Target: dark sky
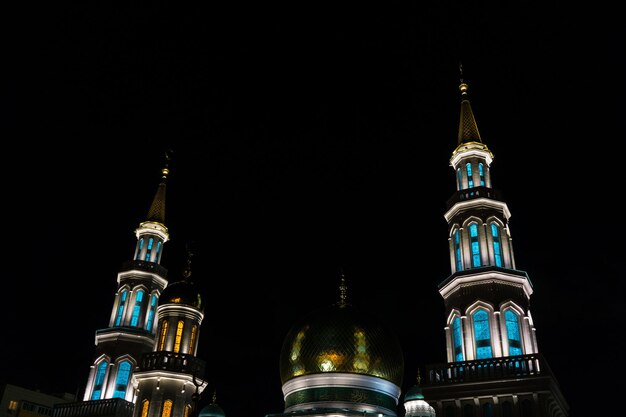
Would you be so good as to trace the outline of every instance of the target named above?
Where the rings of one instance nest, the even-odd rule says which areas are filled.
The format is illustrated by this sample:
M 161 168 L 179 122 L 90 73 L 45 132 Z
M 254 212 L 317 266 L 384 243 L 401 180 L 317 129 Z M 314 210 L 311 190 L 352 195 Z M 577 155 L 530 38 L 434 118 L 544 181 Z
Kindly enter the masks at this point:
M 595 403 L 598 397 L 617 393 L 617 388 L 594 382 L 622 374 L 624 274 L 620 260 L 626 248 L 621 231 L 621 153 L 624 136 L 624 26 L 609 9 L 577 8 L 568 2 L 475 2 L 446 1 L 388 5 L 341 4 L 204 6 L 175 6 L 166 2 L 103 2 L 52 4 L 8 14 L 2 106 L 5 230 L 4 269 L 5 335 L 0 350 L 0 380 L 49 392 L 83 392 L 94 352 L 95 330 L 108 326 L 120 265 L 133 257 L 135 228 L 144 220 L 158 183 L 166 149 L 173 149 L 165 221 L 171 233 L 162 262 L 173 280 L 180 277 L 186 243 L 194 247 L 193 278 L 205 295 L 206 306 L 198 356 L 207 361 L 210 383 L 228 417 L 260 416 L 284 410 L 277 364 L 282 340 L 297 317 L 337 300 L 339 269 L 344 267 L 351 303 L 375 313 L 399 335 L 406 360 L 405 389 L 414 384 L 418 366 L 445 361 L 444 306 L 436 286 L 450 274 L 444 205 L 455 189 L 454 173 L 447 163 L 456 145 L 460 96 L 458 89 L 460 61 L 482 138 L 495 155 L 491 177 L 511 209 L 510 225 L 518 268 L 527 272 L 535 288 L 530 303 L 540 348 L 560 383 L 573 417 L 612 408 Z

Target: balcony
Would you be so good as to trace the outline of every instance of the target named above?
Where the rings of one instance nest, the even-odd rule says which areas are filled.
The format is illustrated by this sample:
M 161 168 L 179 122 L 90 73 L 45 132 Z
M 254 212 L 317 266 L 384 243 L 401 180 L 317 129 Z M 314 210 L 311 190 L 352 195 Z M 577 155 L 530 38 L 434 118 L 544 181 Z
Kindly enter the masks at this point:
M 199 378 L 203 378 L 205 371 L 205 362 L 192 355 L 183 354 L 171 352 L 160 351 L 158 352 L 152 352 L 142 355 L 139 368 L 139 372 L 161 370 L 180 373 L 185 373 L 190 375 L 194 375 Z
M 149 262 L 138 260 L 123 262 L 120 272 L 124 272 L 133 270 L 137 270 L 156 274 L 162 277 L 162 278 L 166 278 L 167 274 L 167 269 L 159 264 L 153 262 Z
M 539 354 L 532 354 L 528 355 L 513 356 L 439 364 L 426 365 L 427 381 L 427 385 L 440 385 L 467 382 L 526 378 L 538 376 L 554 376 L 543 356 Z
M 450 209 L 454 204 L 465 201 L 480 198 L 487 198 L 495 200 L 502 201 L 502 197 L 500 192 L 494 189 L 483 186 L 475 187 L 456 191 L 452 197 L 448 199 L 446 205 L 446 209 Z
M 134 408 L 134 404 L 123 399 L 119 398 L 108 399 L 56 404 L 53 409 L 52 417 L 132 417 Z

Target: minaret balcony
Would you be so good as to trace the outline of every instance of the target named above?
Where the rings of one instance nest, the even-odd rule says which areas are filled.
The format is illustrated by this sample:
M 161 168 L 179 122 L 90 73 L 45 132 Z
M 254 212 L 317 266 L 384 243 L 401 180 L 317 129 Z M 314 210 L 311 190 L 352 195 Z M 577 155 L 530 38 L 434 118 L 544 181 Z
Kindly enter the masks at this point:
M 148 371 L 165 371 L 188 374 L 200 378 L 204 378 L 205 368 L 205 361 L 202 360 L 192 355 L 177 353 L 166 351 L 159 351 L 147 353 L 142 356 L 139 368 L 139 372 Z
M 487 198 L 499 201 L 503 201 L 501 194 L 498 190 L 483 186 L 475 187 L 461 190 L 457 190 L 453 196 L 447 200 L 446 209 L 449 209 L 456 204 L 461 202 L 479 198 Z
M 546 376 L 555 377 L 543 356 L 537 353 L 526 355 L 501 357 L 467 361 L 426 365 L 427 377 L 427 385 L 441 385 L 472 382 L 483 381 L 496 381 L 527 378 L 542 376 Z
M 108 417 L 132 417 L 134 409 L 133 403 L 120 398 L 105 399 L 97 400 L 55 404 L 52 413 L 52 417 L 83 417 L 87 416 Z
M 138 260 L 131 260 L 133 261 L 128 261 L 122 264 L 120 272 L 125 272 L 133 270 L 137 270 L 156 274 L 164 278 L 167 276 L 167 269 L 159 264 L 153 262 Z

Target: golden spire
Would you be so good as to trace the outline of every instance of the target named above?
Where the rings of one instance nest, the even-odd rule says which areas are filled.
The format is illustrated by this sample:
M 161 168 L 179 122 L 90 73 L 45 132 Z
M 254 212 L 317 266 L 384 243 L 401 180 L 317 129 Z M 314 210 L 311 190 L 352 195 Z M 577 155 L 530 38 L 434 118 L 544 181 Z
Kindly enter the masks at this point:
M 154 198 L 148 213 L 147 220 L 164 224 L 165 220 L 165 209 L 166 183 L 169 173 L 169 162 L 171 158 L 171 150 L 165 151 L 165 162 L 164 166 L 161 170 L 161 180 Z
M 339 306 L 344 308 L 347 304 L 347 287 L 345 281 L 345 276 L 343 270 L 343 268 L 341 268 L 340 277 L 340 283 L 339 287 L 340 295 Z
M 459 64 L 460 76 L 460 82 L 459 89 L 461 92 L 461 108 L 458 135 L 458 145 L 469 142 L 477 142 L 482 143 L 470 103 L 468 95 L 468 85 L 464 82 L 462 64 Z

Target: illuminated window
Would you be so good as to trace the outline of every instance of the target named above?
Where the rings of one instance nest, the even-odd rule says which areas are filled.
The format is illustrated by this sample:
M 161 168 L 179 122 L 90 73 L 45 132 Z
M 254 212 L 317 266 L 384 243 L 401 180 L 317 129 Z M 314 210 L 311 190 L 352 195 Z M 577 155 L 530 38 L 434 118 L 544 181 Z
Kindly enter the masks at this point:
M 140 260 L 141 252 L 143 247 L 144 241 L 144 240 L 145 239 L 141 238 L 138 245 L 138 248 L 135 260 Z
M 481 186 L 485 186 L 485 182 L 484 169 L 483 163 L 479 163 L 478 166 L 479 170 L 480 184 Z
M 453 333 L 454 345 L 455 361 L 464 361 L 464 358 L 462 346 L 462 338 L 461 321 L 460 317 L 456 316 L 453 321 Z
M 192 327 L 191 334 L 188 351 L 189 354 L 192 355 L 194 354 L 194 351 L 197 334 L 197 325 L 193 325 Z
M 474 186 L 472 175 L 472 168 L 471 163 L 467 163 L 466 165 L 466 169 L 468 180 L 468 188 L 473 188 Z
M 463 189 L 462 175 L 461 170 L 460 168 L 457 168 L 457 173 L 458 189 L 461 190 Z
M 492 358 L 492 353 L 489 322 L 488 311 L 481 309 L 472 314 L 476 346 L 476 353 L 477 359 Z
M 458 228 L 454 233 L 454 250 L 456 265 L 456 270 L 458 271 L 462 270 L 461 248 L 460 241 L 460 234 Z
M 10 400 L 8 406 L 8 410 L 14 411 L 17 410 L 18 402 L 14 400 Z
M 138 290 L 136 295 L 135 302 L 131 319 L 131 326 L 136 327 L 137 327 L 142 304 L 144 291 L 142 290 Z
M 105 377 L 107 371 L 108 361 L 101 361 L 97 368 L 94 387 L 91 396 L 91 400 L 97 400 L 101 399 L 103 385 Z
M 176 335 L 175 339 L 174 348 L 174 352 L 177 353 L 180 351 L 180 345 L 182 337 L 183 332 L 184 322 L 180 320 L 177 325 Z
M 158 298 L 156 294 L 151 295 L 151 301 L 148 316 L 147 324 L 146 326 L 146 330 L 151 331 L 153 326 L 155 312 L 157 304 L 157 300 Z
M 118 368 L 117 375 L 115 383 L 115 390 L 112 398 L 125 398 L 128 384 L 129 380 L 130 380 L 131 364 L 129 361 L 123 361 L 119 363 Z
M 115 326 L 120 326 L 122 319 L 124 311 L 126 299 L 127 297 L 127 290 L 123 290 L 120 298 L 120 302 L 118 308 L 115 321 Z
M 505 319 L 507 334 L 509 345 L 509 355 L 512 356 L 522 355 L 523 354 L 521 346 L 520 328 L 519 325 L 519 317 L 517 313 L 510 309 L 505 311 Z
M 161 329 L 161 333 L 159 339 L 159 349 L 160 351 L 164 350 L 164 345 L 165 343 L 168 326 L 168 322 L 165 320 L 162 321 Z
M 191 404 L 190 406 L 189 404 L 185 406 L 184 413 L 183 417 L 189 417 L 191 410 Z
M 491 223 L 491 229 L 493 241 L 493 247 L 494 253 L 495 265 L 502 268 L 502 253 L 500 237 L 499 228 L 496 223 Z
M 478 233 L 478 227 L 476 223 L 472 223 L 469 228 L 470 232 L 470 239 L 472 258 L 472 267 L 481 267 L 481 262 L 480 247 Z
M 148 413 L 149 406 L 149 402 L 147 399 L 142 402 L 141 417 L 147 417 Z
M 160 241 L 157 244 L 157 249 L 156 249 L 154 262 L 158 262 L 159 257 L 162 244 Z
M 150 238 L 148 244 L 146 253 L 146 257 L 145 259 L 146 261 L 150 261 L 152 247 L 153 245 L 153 238 Z
M 166 400 L 163 404 L 163 409 L 161 417 L 171 417 L 172 405 L 173 404 L 172 400 Z

